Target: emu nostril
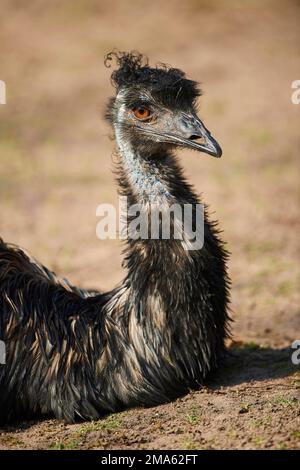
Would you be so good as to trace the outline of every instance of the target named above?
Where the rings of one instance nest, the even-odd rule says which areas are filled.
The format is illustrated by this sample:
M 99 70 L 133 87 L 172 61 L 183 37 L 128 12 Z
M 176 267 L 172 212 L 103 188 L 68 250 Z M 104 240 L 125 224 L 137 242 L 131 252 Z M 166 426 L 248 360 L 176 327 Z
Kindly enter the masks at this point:
M 198 135 L 191 135 L 189 138 L 189 140 L 197 140 L 202 138 L 202 136 Z

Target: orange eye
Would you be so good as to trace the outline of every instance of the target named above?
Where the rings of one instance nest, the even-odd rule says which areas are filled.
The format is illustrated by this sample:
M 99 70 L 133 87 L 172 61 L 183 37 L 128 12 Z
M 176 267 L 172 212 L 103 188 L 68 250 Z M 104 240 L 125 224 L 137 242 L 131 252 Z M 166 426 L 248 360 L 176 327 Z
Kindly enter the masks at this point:
M 148 108 L 144 107 L 140 106 L 142 107 L 137 107 L 133 109 L 134 116 L 138 119 L 143 120 L 148 118 L 151 114 L 150 110 Z

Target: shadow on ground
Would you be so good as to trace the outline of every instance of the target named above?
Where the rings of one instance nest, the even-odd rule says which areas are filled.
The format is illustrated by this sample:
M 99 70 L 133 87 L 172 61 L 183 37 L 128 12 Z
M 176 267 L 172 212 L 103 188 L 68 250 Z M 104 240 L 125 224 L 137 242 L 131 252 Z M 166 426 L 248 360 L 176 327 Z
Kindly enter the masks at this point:
M 217 388 L 221 386 L 229 387 L 245 383 L 258 381 L 273 380 L 286 377 L 300 370 L 300 366 L 292 364 L 292 353 L 295 351 L 290 348 L 277 349 L 269 348 L 261 348 L 257 346 L 244 346 L 242 347 L 235 347 L 229 350 L 229 354 L 226 360 L 225 367 L 221 370 L 211 379 L 210 384 L 213 388 Z

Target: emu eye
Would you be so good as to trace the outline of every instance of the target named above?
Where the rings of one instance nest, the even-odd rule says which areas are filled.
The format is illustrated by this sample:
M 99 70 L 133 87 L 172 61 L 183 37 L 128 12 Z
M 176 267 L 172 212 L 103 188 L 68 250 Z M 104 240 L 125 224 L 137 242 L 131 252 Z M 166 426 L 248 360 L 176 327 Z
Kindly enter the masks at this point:
M 150 109 L 147 108 L 142 106 L 137 107 L 133 108 L 133 113 L 136 118 L 140 120 L 144 120 L 150 117 L 151 116 L 151 112 Z

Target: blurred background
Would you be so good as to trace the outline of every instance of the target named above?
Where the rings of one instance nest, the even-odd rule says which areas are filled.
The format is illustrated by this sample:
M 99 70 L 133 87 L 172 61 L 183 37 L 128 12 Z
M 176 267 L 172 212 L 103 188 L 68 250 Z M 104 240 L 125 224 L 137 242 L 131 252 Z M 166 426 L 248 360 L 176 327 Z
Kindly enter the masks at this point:
M 183 69 L 191 79 L 201 82 L 204 93 L 200 103 L 200 116 L 224 149 L 221 161 L 186 151 L 181 152 L 180 158 L 188 177 L 211 208 L 212 217 L 218 219 L 231 254 L 229 267 L 232 280 L 232 315 L 235 321 L 233 328 L 235 338 L 260 344 L 278 346 L 290 345 L 300 327 L 299 300 L 299 151 L 300 105 L 291 104 L 291 82 L 300 78 L 300 5 L 298 1 L 172 0 L 167 2 L 136 0 L 127 1 L 89 0 L 32 1 L 2 0 L 0 27 L 0 77 L 7 85 L 7 105 L 0 105 L 0 234 L 3 239 L 23 246 L 43 263 L 74 283 L 108 290 L 122 279 L 122 244 L 117 240 L 100 241 L 96 237 L 96 206 L 103 202 L 117 203 L 117 196 L 112 167 L 113 142 L 103 117 L 106 101 L 113 91 L 110 81 L 110 70 L 103 66 L 103 56 L 115 47 L 121 50 L 137 49 L 149 56 L 152 65 L 161 61 Z

